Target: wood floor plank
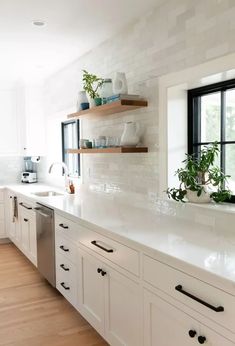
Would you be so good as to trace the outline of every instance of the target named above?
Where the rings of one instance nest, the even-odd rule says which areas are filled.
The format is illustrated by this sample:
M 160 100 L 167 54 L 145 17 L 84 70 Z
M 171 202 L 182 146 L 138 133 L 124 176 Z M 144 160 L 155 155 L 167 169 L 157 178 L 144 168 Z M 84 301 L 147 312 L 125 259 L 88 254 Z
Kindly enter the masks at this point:
M 106 346 L 108 345 L 102 338 L 89 324 L 66 300 L 59 292 L 48 284 L 40 275 L 37 270 L 13 244 L 0 244 L 0 346 Z

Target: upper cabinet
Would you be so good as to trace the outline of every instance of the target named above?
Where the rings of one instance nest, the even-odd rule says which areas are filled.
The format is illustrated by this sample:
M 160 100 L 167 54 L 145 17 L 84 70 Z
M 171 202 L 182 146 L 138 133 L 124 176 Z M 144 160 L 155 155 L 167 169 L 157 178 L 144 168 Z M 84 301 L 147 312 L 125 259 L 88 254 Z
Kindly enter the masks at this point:
M 10 89 L 0 90 L 0 119 L 1 123 L 0 130 L 0 156 L 41 156 L 45 154 L 45 118 L 43 109 L 42 88 L 38 86 L 36 87 L 27 87 L 20 86 Z
M 29 87 L 25 88 L 24 96 L 25 104 L 24 106 L 25 110 L 25 119 L 24 123 L 25 125 L 23 131 L 24 133 L 22 145 L 23 153 L 24 156 L 41 156 L 45 155 L 45 118 L 43 106 L 43 97 L 42 88 L 39 86 Z
M 19 129 L 21 125 L 21 120 L 18 115 L 17 98 L 17 90 L 0 90 L 0 120 L 1 124 L 0 129 L 0 155 L 9 156 L 19 155 L 20 141 L 20 133 Z

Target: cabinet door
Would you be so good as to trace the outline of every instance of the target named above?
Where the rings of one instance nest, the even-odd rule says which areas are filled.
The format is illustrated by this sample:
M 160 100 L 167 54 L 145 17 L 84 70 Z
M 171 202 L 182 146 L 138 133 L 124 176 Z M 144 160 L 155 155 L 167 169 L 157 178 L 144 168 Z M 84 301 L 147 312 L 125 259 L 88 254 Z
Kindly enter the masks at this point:
M 25 255 L 30 259 L 33 264 L 37 265 L 37 249 L 36 228 L 36 218 L 35 213 L 33 210 L 29 210 L 25 209 L 21 206 L 19 208 L 19 220 L 21 232 L 21 235 L 20 248 Z
M 1 122 L 0 131 L 0 155 L 19 155 L 20 136 L 19 132 L 20 124 L 20 118 L 21 114 L 18 110 L 17 99 L 17 92 L 14 90 L 0 90 L 0 118 Z
M 4 205 L 0 200 L 0 238 L 4 238 L 6 237 L 5 228 L 5 224 L 4 209 Z
M 11 240 L 12 242 L 16 243 L 16 230 L 18 226 L 18 221 L 17 219 L 12 216 L 14 216 L 13 203 L 14 195 L 10 192 L 9 191 L 6 195 L 5 206 L 6 206 L 5 210 L 6 228 L 6 232 L 8 236 Z
M 30 247 L 30 240 L 30 224 L 28 216 L 22 211 L 20 215 L 20 219 L 21 235 L 21 248 L 25 255 L 28 255 Z
M 32 212 L 28 213 L 29 225 L 29 253 L 30 259 L 36 267 L 37 265 L 37 243 L 36 224 L 36 216 L 34 211 L 30 211 Z
M 138 346 L 143 344 L 142 339 L 142 325 L 141 312 L 142 302 L 141 304 L 142 297 L 139 285 L 133 281 L 115 271 L 114 269 L 107 268 L 105 278 L 106 282 L 105 293 L 105 329 L 106 327 L 105 335 L 108 342 L 112 345 L 119 346 L 123 345 L 134 346 Z
M 170 346 L 174 345 L 187 346 L 204 343 L 208 346 L 232 346 L 234 344 L 216 333 L 209 328 L 201 324 L 185 313 L 161 299 L 156 295 L 144 290 L 144 346 Z
M 79 310 L 82 314 L 91 324 L 98 332 L 104 335 L 104 296 L 105 280 L 98 271 L 101 267 L 101 263 L 94 257 L 84 252 L 79 249 L 79 291 L 78 302 Z

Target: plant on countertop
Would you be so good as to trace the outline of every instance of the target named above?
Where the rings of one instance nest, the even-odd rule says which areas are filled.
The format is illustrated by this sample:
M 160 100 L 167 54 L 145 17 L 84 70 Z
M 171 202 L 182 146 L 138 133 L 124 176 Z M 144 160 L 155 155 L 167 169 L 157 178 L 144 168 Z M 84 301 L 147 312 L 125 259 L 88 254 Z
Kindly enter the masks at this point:
M 198 198 L 204 193 L 208 193 L 206 188 L 208 187 L 212 188 L 209 194 L 209 197 L 218 203 L 223 202 L 231 197 L 231 191 L 225 187 L 227 180 L 230 176 L 224 174 L 218 167 L 214 166 L 215 159 L 216 159 L 220 151 L 217 142 L 215 142 L 209 146 L 204 146 L 197 156 L 194 154 L 192 155 L 186 154 L 187 158 L 183 162 L 186 167 L 178 169 L 174 174 L 178 176 L 180 183 L 179 188 L 168 188 L 166 192 L 169 198 L 171 198 L 177 201 L 185 202 L 185 197 L 187 197 L 187 192 L 191 191 L 195 192 Z
M 88 95 L 89 95 L 91 99 L 99 98 L 99 96 L 98 89 L 103 85 L 104 81 L 102 78 L 100 78 L 93 74 L 90 74 L 88 71 L 84 70 L 83 71 L 83 85 L 84 91 L 86 91 Z

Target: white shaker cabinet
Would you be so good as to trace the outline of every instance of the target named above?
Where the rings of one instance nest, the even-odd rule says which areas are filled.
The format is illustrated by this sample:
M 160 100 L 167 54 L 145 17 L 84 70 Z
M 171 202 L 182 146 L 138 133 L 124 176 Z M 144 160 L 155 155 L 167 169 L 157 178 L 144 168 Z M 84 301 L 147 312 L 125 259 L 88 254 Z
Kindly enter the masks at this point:
M 2 188 L 0 188 L 0 239 L 6 237 L 5 224 L 5 213 L 4 196 L 4 189 Z
M 204 344 L 208 346 L 234 346 L 234 344 L 214 331 L 199 322 L 179 309 L 173 306 L 154 294 L 146 290 L 144 292 L 144 334 L 145 346 L 170 346 L 174 345 L 185 346 Z
M 24 92 L 25 106 L 25 116 L 24 123 L 25 125 L 23 131 L 24 134 L 22 143 L 23 155 L 26 156 L 41 156 L 45 155 L 45 114 L 43 106 L 43 95 L 41 86 L 33 86 L 25 88 Z
M 19 242 L 17 242 L 17 237 L 19 241 L 19 225 L 17 213 L 15 218 L 14 215 L 14 199 L 16 199 L 17 207 L 18 208 L 17 196 L 11 191 L 7 190 L 5 194 L 5 220 L 6 230 L 6 234 L 15 245 L 18 246 Z
M 79 249 L 79 310 L 83 315 L 105 338 L 112 346 L 119 346 L 123 345 L 136 346 L 142 345 L 141 330 L 141 296 L 139 284 L 131 280 L 105 264 L 97 258 Z
M 17 90 L 0 90 L 0 119 L 1 123 L 0 132 L 0 155 L 7 156 L 19 155 L 20 150 L 21 130 L 22 120 L 21 116 L 22 114 L 19 110 Z
M 20 232 L 19 247 L 21 250 L 30 260 L 36 267 L 37 265 L 37 249 L 36 226 L 36 215 L 34 210 L 33 209 L 33 204 L 20 198 L 19 199 L 19 224 Z
M 79 274 L 78 278 L 79 286 L 79 294 L 78 298 L 79 302 L 79 310 L 82 314 L 91 324 L 98 332 L 104 335 L 104 310 L 105 278 L 101 272 L 101 264 L 99 260 L 83 251 L 79 250 Z M 100 270 L 100 273 L 97 271 Z

